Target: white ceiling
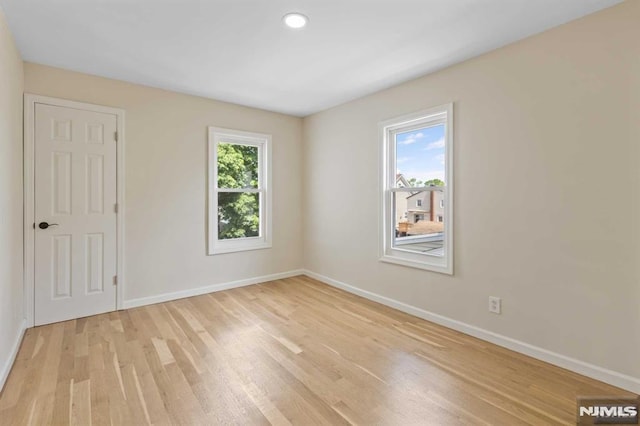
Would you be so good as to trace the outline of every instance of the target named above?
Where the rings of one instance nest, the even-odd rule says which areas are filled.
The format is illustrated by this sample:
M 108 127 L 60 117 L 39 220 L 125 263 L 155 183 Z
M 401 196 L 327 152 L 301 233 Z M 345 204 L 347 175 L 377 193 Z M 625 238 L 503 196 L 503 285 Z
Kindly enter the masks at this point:
M 28 61 L 141 84 L 300 116 L 304 116 L 428 73 L 620 2 L 616 0 L 0 0 L 22 55 Z M 291 30 L 282 25 L 281 16 L 292 11 L 302 12 L 311 19 L 305 30 Z

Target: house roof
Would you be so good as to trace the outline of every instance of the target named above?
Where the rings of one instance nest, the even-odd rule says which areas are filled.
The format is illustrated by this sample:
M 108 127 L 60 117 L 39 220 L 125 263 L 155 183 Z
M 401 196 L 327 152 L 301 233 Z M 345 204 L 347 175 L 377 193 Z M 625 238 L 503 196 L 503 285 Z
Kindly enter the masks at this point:
M 410 198 L 421 193 L 427 192 L 423 190 L 424 191 L 418 191 L 407 197 L 408 198 Z M 443 191 L 439 191 L 437 190 L 434 192 L 441 192 Z
M 402 173 L 398 173 L 397 175 L 396 173 L 396 184 L 399 180 L 404 186 L 405 187 L 410 187 L 410 185 Z

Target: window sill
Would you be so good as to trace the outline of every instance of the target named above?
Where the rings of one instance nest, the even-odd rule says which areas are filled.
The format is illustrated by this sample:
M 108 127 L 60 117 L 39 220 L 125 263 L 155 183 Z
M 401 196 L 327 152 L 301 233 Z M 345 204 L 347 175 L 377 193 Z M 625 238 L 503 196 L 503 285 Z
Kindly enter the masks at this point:
M 453 275 L 453 269 L 452 265 L 441 265 L 428 262 L 416 261 L 418 260 L 405 259 L 395 256 L 384 255 L 378 260 L 382 262 L 390 263 L 407 267 L 418 269 L 426 270 L 443 274 L 449 275 Z
M 214 247 L 209 251 L 208 255 L 215 255 L 229 253 L 248 251 L 258 250 L 263 249 L 267 249 L 272 247 L 272 243 L 257 243 L 259 244 L 243 245 L 245 246 L 226 247 L 222 246 Z

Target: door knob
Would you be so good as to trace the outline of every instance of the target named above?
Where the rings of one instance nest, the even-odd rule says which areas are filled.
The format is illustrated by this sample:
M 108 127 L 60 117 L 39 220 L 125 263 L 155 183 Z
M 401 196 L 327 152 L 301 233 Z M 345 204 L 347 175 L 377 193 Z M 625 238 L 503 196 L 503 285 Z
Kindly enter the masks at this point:
M 39 228 L 42 229 L 46 229 L 50 227 L 51 226 L 58 226 L 58 224 L 50 224 L 46 222 L 40 222 L 38 225 Z

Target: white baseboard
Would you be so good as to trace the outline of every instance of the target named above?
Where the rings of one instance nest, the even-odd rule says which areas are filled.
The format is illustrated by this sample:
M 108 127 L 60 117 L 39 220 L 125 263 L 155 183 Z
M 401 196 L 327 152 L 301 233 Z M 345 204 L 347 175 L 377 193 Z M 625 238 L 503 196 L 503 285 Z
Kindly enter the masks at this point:
M 0 371 L 0 392 L 3 389 L 7 379 L 15 360 L 17 355 L 25 332 L 27 327 L 27 322 L 25 318 L 20 325 L 19 329 L 12 347 L 8 358 L 5 362 Z
M 125 300 L 122 308 L 126 309 L 165 302 L 190 297 L 230 289 L 257 284 L 275 280 L 282 279 L 304 274 L 304 270 L 293 270 L 285 272 L 239 280 L 231 282 L 223 283 L 175 292 L 167 293 L 135 299 Z
M 635 393 L 640 394 L 640 379 L 591 364 L 526 343 L 465 323 L 409 305 L 404 303 L 378 294 L 364 290 L 308 270 L 304 270 L 304 274 L 314 279 L 335 287 L 415 316 L 449 328 L 478 338 L 531 357 L 577 373 Z

